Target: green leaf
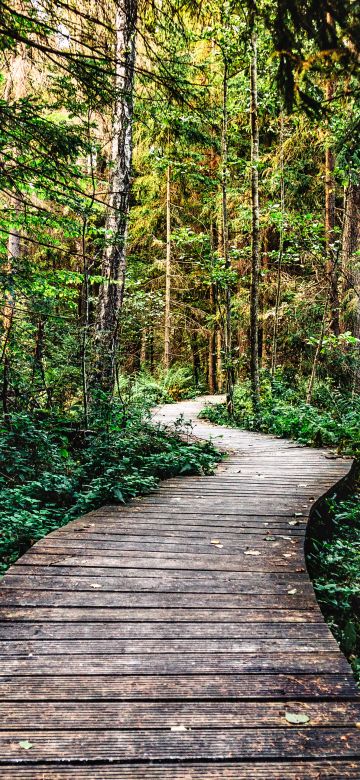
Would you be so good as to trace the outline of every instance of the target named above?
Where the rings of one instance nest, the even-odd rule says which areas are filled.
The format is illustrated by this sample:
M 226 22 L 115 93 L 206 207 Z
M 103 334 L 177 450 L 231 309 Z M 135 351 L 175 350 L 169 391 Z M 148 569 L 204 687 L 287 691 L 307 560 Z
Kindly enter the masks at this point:
M 303 713 L 285 712 L 285 718 L 287 722 L 293 725 L 304 725 L 310 722 L 310 717 Z

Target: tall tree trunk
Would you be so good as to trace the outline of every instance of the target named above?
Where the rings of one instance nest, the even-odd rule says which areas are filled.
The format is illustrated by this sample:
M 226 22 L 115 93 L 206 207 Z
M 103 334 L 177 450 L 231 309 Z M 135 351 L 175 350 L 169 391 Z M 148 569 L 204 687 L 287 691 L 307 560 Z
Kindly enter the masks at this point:
M 16 301 L 16 294 L 14 280 L 14 273 L 17 269 L 18 261 L 21 257 L 22 248 L 21 243 L 21 232 L 18 226 L 23 207 L 21 195 L 18 192 L 9 199 L 13 210 L 13 219 L 10 229 L 7 245 L 7 257 L 2 270 L 6 274 L 7 280 L 4 292 L 4 304 L 2 316 L 3 329 L 1 353 L 1 360 L 4 364 L 3 385 L 2 390 L 3 410 L 5 415 L 9 412 L 8 402 L 9 376 L 11 363 L 9 345 Z M 27 51 L 25 45 L 20 45 L 11 62 L 3 96 L 4 101 L 9 102 L 13 99 L 17 101 L 25 97 L 27 93 L 27 85 L 30 68 L 30 61 L 27 55 Z M 14 159 L 16 159 L 18 152 L 17 148 L 13 148 Z
M 216 376 L 217 386 L 218 392 L 222 392 L 223 388 L 223 382 L 222 359 L 222 339 L 221 330 L 219 327 L 216 333 Z
M 142 370 L 146 368 L 147 346 L 148 334 L 148 329 L 144 327 L 141 332 L 141 337 L 140 360 L 140 367 Z
M 114 386 L 116 353 L 118 338 L 118 324 L 124 296 L 126 265 L 126 248 L 131 181 L 134 72 L 136 48 L 137 0 L 116 0 L 116 51 L 115 100 L 112 133 L 110 188 L 106 226 L 106 245 L 103 256 L 102 269 L 103 280 L 100 288 L 97 327 L 97 362 L 95 376 L 95 382 L 104 392 L 111 393 Z
M 347 187 L 345 198 L 345 211 L 343 228 L 342 245 L 343 287 L 343 294 L 352 299 L 348 314 L 344 315 L 344 324 L 350 328 L 352 333 L 355 337 L 360 339 L 360 255 L 358 254 L 360 251 L 360 182 L 351 183 Z
M 285 210 L 285 192 L 284 169 L 284 116 L 282 111 L 280 119 L 280 198 L 281 216 L 279 238 L 279 248 L 277 264 L 276 287 L 276 294 L 274 320 L 271 367 L 271 377 L 274 378 L 277 360 L 278 333 L 279 317 L 279 313 L 281 298 L 281 290 L 282 268 L 284 248 L 284 232 Z
M 345 202 L 345 211 L 343 227 L 342 248 L 343 296 L 347 305 L 347 311 L 345 310 L 343 317 L 345 327 L 350 329 L 353 336 L 360 339 L 360 181 L 349 183 L 346 191 Z M 357 358 L 354 373 L 353 391 L 360 391 L 360 341 L 357 346 Z
M 171 242 L 171 166 L 168 164 L 166 174 L 166 263 L 165 286 L 165 318 L 164 341 L 164 367 L 166 371 L 169 370 L 171 357 L 170 352 L 171 330 L 171 249 L 172 251 Z
M 208 377 L 209 393 L 214 394 L 217 388 L 216 377 L 216 329 L 215 325 L 211 325 L 210 328 L 208 343 Z M 216 308 L 215 297 L 215 285 L 211 283 L 209 296 L 210 304 L 210 311 L 212 316 L 214 316 Z
M 258 175 L 259 153 L 258 99 L 257 90 L 257 35 L 253 32 L 251 40 L 250 90 L 250 115 L 251 137 L 251 185 L 252 219 L 251 260 L 250 318 L 250 368 L 253 408 L 256 415 L 259 411 L 260 395 L 259 364 L 259 296 L 260 260 L 260 232 L 259 209 L 259 180 Z
M 222 252 L 224 260 L 225 271 L 229 273 L 231 266 L 229 251 L 229 236 L 228 217 L 227 194 L 228 164 L 228 70 L 226 58 L 224 61 L 223 84 L 223 112 L 222 135 L 222 160 L 221 181 L 222 203 Z M 225 289 L 225 319 L 224 336 L 226 380 L 226 401 L 228 414 L 232 416 L 234 411 L 233 404 L 234 385 L 233 378 L 232 330 L 231 323 L 231 291 L 230 280 L 226 278 Z
M 338 277 L 338 258 L 335 246 L 336 235 L 335 234 L 335 179 L 334 175 L 335 165 L 335 156 L 331 146 L 330 137 L 327 138 L 325 153 L 325 240 L 327 271 L 329 280 L 330 296 L 329 304 L 330 312 L 330 325 L 331 329 L 336 336 L 340 334 L 339 308 Z M 330 108 L 334 97 L 334 83 L 330 78 L 326 84 L 325 92 L 328 108 Z M 327 23 L 334 24 L 330 14 L 327 14 Z

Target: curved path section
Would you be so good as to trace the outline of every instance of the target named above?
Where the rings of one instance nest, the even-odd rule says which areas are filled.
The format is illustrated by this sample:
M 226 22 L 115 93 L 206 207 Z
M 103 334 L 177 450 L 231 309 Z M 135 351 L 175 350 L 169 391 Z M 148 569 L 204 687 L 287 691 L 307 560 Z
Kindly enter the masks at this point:
M 205 401 L 200 399 L 159 409 L 156 418 L 171 425 L 181 414 L 192 423 L 195 436 L 210 438 L 231 452 L 214 476 L 169 479 L 151 496 L 135 500 L 125 507 L 106 506 L 66 526 L 35 545 L 7 574 L 1 585 L 0 774 L 2 780 L 294 780 L 340 780 L 360 778 L 360 702 L 349 667 L 320 614 L 305 567 L 303 547 L 306 524 L 311 504 L 349 471 L 349 462 L 331 459 L 324 451 L 305 449 L 285 440 L 196 422 L 196 414 Z

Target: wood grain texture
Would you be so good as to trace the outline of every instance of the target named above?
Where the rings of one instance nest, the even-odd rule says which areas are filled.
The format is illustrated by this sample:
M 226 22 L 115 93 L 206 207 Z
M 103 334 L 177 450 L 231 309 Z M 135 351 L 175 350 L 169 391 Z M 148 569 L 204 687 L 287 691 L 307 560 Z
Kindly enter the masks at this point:
M 192 421 L 195 437 L 212 440 L 230 453 L 212 477 L 173 478 L 162 484 L 154 494 L 133 501 L 125 507 L 110 506 L 91 512 L 41 540 L 10 569 L 0 586 L 0 773 L 2 780 L 203 780 L 356 780 L 360 775 L 360 700 L 350 669 L 322 617 L 307 574 L 303 546 L 311 505 L 347 474 L 352 463 L 274 437 L 217 427 L 195 419 L 204 401 L 199 399 L 161 408 L 154 419 L 170 426 L 181 414 Z M 302 722 L 292 726 L 286 716 L 298 716 Z

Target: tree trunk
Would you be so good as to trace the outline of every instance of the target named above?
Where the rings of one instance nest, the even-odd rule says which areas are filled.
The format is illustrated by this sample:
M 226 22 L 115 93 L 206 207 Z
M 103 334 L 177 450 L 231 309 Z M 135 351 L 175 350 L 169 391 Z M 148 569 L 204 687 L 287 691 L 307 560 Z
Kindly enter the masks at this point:
M 20 192 L 9 199 L 13 210 L 14 218 L 10 228 L 7 245 L 7 259 L 3 267 L 3 271 L 7 277 L 7 281 L 4 293 L 4 304 L 2 316 L 3 327 L 1 357 L 1 362 L 4 361 L 4 369 L 2 393 L 4 414 L 8 414 L 8 396 L 10 365 L 9 345 L 16 301 L 16 294 L 14 280 L 14 273 L 17 269 L 18 261 L 21 257 L 21 232 L 18 225 L 23 206 Z M 18 52 L 14 56 L 11 62 L 3 96 L 4 101 L 8 102 L 12 99 L 17 101 L 25 97 L 27 93 L 27 85 L 30 68 L 30 63 L 25 45 L 21 45 Z M 17 156 L 17 149 L 13 148 L 14 160 Z
M 216 329 L 215 325 L 211 325 L 210 328 L 208 346 L 208 382 L 210 395 L 216 393 L 217 386 L 216 379 Z M 210 311 L 212 316 L 214 316 L 216 308 L 215 301 L 215 293 L 214 284 L 211 284 L 210 289 Z
M 355 337 L 360 339 L 360 257 L 358 253 L 360 252 L 360 182 L 349 184 L 346 191 L 345 202 L 345 210 L 342 241 L 342 256 L 343 276 L 344 280 L 343 287 L 343 292 L 349 300 L 348 313 L 344 313 L 344 325 L 349 328 Z
M 216 333 L 216 370 L 217 386 L 218 392 L 222 392 L 223 388 L 223 384 L 222 361 L 222 343 L 221 332 L 220 327 Z
M 342 246 L 343 296 L 345 300 L 346 308 L 343 317 L 344 324 L 359 341 L 357 345 L 353 387 L 357 393 L 360 389 L 360 181 L 352 182 L 347 187 L 345 199 L 345 211 L 343 227 Z
M 259 366 L 259 287 L 260 265 L 260 234 L 259 211 L 259 183 L 258 178 L 259 146 L 258 108 L 257 85 L 257 40 L 254 32 L 251 39 L 250 93 L 251 154 L 251 186 L 252 220 L 251 259 L 250 319 L 250 368 L 253 408 L 256 415 L 259 411 L 260 395 Z
M 164 341 L 164 367 L 167 372 L 170 367 L 170 361 L 171 357 L 170 352 L 171 326 L 171 240 L 171 168 L 169 164 L 166 173 L 166 268 L 165 291 L 165 318 Z
M 285 209 L 285 193 L 284 170 L 284 116 L 281 112 L 280 123 L 280 195 L 281 215 L 279 239 L 279 247 L 277 267 L 276 290 L 276 295 L 274 319 L 271 367 L 271 377 L 274 378 L 277 361 L 277 350 L 279 317 L 279 313 L 281 298 L 281 290 L 282 268 L 284 245 L 284 231 Z
M 228 218 L 227 195 L 228 161 L 228 122 L 227 91 L 228 71 L 226 59 L 224 61 L 223 86 L 223 112 L 222 135 L 222 162 L 221 179 L 222 201 L 222 252 L 224 260 L 225 271 L 229 272 L 231 267 L 229 252 L 229 237 Z M 225 319 L 224 336 L 226 380 L 226 399 L 227 409 L 229 416 L 233 416 L 233 397 L 234 391 L 233 372 L 232 338 L 231 317 L 231 291 L 230 280 L 226 278 L 225 289 Z
M 118 323 L 123 301 L 126 269 L 126 247 L 131 181 L 134 73 L 136 46 L 137 0 L 117 0 L 116 9 L 116 51 L 115 100 L 112 133 L 110 188 L 106 226 L 106 245 L 103 256 L 102 269 L 103 280 L 100 288 L 97 327 L 97 362 L 95 374 L 95 382 L 104 392 L 111 393 L 114 388 L 116 352 L 118 337 Z
M 335 246 L 336 235 L 335 234 L 335 179 L 334 175 L 335 163 L 335 156 L 328 137 L 325 152 L 325 240 L 327 271 L 329 280 L 330 296 L 329 302 L 330 314 L 330 327 L 332 331 L 336 336 L 340 334 L 338 279 L 339 274 L 338 269 L 338 258 Z M 326 84 L 326 99 L 328 107 L 330 107 L 334 96 L 334 85 L 333 81 L 329 79 Z M 327 20 L 329 24 L 333 24 L 331 16 L 327 13 Z

